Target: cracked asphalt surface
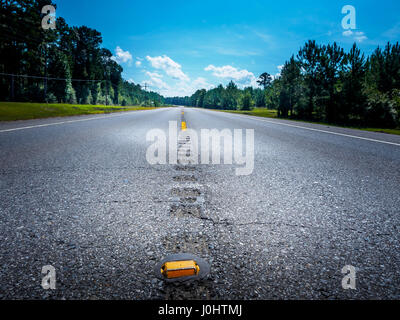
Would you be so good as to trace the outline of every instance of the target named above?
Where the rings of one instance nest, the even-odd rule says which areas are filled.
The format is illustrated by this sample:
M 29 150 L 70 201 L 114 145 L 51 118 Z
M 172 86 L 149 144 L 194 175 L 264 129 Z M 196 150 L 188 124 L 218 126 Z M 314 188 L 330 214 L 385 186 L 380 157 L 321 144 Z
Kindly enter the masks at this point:
M 158 110 L 140 111 L 108 115 L 0 123 L 0 299 L 400 299 L 400 169 L 400 136 L 396 136 L 280 120 L 266 119 L 188 108 L 163 108 Z M 249 176 L 235 176 L 236 165 L 150 165 L 146 160 L 146 151 L 151 142 L 146 142 L 146 133 L 153 128 L 168 130 L 168 121 L 180 122 L 182 109 L 189 129 L 255 129 L 255 171 Z M 152 267 L 165 256 L 177 252 L 190 252 L 203 258 L 211 264 L 211 272 L 207 279 L 187 285 L 167 284 L 155 277 Z M 41 268 L 50 264 L 56 268 L 56 290 L 44 290 L 41 286 Z M 356 290 L 344 290 L 341 285 L 343 275 L 340 270 L 346 265 L 353 265 L 357 271 Z M 5 130 L 66 121 L 72 122 L 12 131 Z M 355 136 L 394 143 L 388 144 L 346 136 Z M 330 131 L 339 135 L 314 130 Z

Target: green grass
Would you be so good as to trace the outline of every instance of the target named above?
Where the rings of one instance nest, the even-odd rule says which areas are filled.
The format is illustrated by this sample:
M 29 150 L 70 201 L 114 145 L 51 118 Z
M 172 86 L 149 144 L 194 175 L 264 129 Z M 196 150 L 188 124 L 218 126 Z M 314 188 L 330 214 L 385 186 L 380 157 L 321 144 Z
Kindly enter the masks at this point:
M 390 134 L 400 135 L 400 129 L 394 129 L 376 128 L 356 128 L 354 129 L 358 129 L 366 131 L 378 132 Z
M 277 110 L 271 110 L 264 108 L 255 108 L 251 111 L 231 110 L 214 110 L 219 111 L 232 113 L 243 114 L 254 116 L 264 117 L 271 118 L 277 118 Z M 315 123 L 323 125 L 335 126 L 338 127 L 356 129 L 366 131 L 378 132 L 383 133 L 391 134 L 400 135 L 400 128 L 393 129 L 381 128 L 365 128 L 359 127 L 345 126 L 333 125 L 321 122 L 317 122 L 301 120 L 293 119 L 285 119 L 288 120 L 302 122 L 311 123 Z M 281 118 L 284 119 L 286 118 Z
M 42 118 L 57 117 L 81 115 L 96 114 L 100 114 L 123 111 L 146 110 L 154 109 L 154 107 L 128 106 L 125 107 L 119 106 L 91 105 L 56 104 L 36 103 L 1 102 L 0 103 L 0 121 L 5 121 L 22 120 Z
M 277 110 L 272 110 L 264 108 L 255 108 L 249 111 L 233 110 L 218 110 L 216 111 L 220 111 L 232 113 L 244 114 L 249 115 L 262 117 L 273 118 L 277 118 Z

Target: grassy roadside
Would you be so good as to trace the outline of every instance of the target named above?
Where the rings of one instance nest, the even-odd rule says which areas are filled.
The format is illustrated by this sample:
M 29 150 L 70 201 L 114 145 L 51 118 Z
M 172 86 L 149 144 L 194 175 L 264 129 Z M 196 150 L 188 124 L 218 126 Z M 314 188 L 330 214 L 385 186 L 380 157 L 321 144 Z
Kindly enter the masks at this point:
M 245 114 L 248 115 L 263 117 L 272 118 L 277 118 L 277 110 L 272 110 L 264 108 L 255 108 L 249 111 L 233 110 L 216 110 L 214 111 L 219 111 L 231 113 Z
M 242 114 L 261 117 L 272 118 L 277 118 L 277 110 L 271 110 L 263 108 L 255 108 L 251 111 L 229 110 L 221 110 L 213 109 L 214 111 L 218 111 L 232 113 Z M 317 123 L 317 124 L 333 126 L 345 128 L 355 129 L 365 131 L 377 132 L 391 134 L 400 135 L 400 128 L 393 129 L 379 128 L 367 128 L 347 126 L 342 126 L 334 124 L 334 125 L 329 124 L 320 122 L 316 122 L 300 120 L 292 119 L 286 119 L 287 120 L 302 122 L 309 123 Z M 280 119 L 284 119 L 286 118 L 282 118 Z
M 0 121 L 26 120 L 31 119 L 56 117 L 82 115 L 111 113 L 115 112 L 139 110 L 148 110 L 156 108 L 154 107 L 128 106 L 125 107 L 119 106 L 91 105 L 52 104 L 40 103 L 29 103 L 7 102 L 0 102 Z

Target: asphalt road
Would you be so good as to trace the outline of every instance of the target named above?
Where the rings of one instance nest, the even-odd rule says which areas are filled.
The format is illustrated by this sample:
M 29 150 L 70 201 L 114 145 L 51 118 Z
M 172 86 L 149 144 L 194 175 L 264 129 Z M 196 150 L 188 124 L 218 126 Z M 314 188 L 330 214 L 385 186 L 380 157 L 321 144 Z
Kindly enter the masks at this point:
M 396 136 L 304 123 L 252 117 L 203 110 L 184 108 L 184 118 L 189 129 L 255 129 L 255 161 L 253 174 L 246 176 L 235 176 L 236 165 L 149 165 L 145 155 L 151 142 L 146 141 L 146 133 L 153 127 L 168 131 L 168 121 L 181 121 L 181 107 L 106 115 L 0 123 L 0 299 L 277 299 L 400 299 L 400 136 Z M 187 285 L 167 284 L 155 277 L 153 267 L 165 255 L 179 252 L 190 252 L 202 257 L 211 264 L 211 272 L 207 279 Z M 56 268 L 56 290 L 43 290 L 41 268 L 50 264 Z M 341 284 L 343 276 L 341 270 L 346 264 L 356 267 L 356 290 L 344 290 Z

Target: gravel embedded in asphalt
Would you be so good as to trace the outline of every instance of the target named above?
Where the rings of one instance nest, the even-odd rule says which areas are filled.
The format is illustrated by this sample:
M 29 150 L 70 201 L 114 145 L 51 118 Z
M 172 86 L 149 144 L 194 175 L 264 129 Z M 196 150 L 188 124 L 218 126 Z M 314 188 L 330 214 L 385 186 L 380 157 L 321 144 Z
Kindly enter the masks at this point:
M 168 131 L 168 121 L 176 121 L 180 128 L 181 108 L 124 113 L 120 116 L 0 133 L 0 242 L 0 299 L 351 299 L 400 299 L 400 242 L 399 231 L 400 147 L 265 122 L 243 116 L 184 108 L 188 128 L 198 130 L 204 128 L 255 129 L 255 169 L 250 176 L 235 176 L 236 165 L 150 165 L 146 160 L 146 133 L 154 127 Z M 185 285 L 166 284 L 155 277 L 153 266 L 169 253 L 189 252 L 200 256 L 211 264 L 211 272 L 206 280 Z M 340 270 L 346 265 L 354 265 L 357 271 L 357 290 L 344 290 L 341 285 L 343 275 Z M 56 290 L 43 290 L 41 269 L 45 265 L 53 265 L 56 270 Z M 199 206 L 199 215 L 170 209 L 182 200 L 186 207 Z M 60 119 L 24 121 L 24 126 L 60 121 Z M 190 199 L 179 200 L 179 193 L 191 189 Z M 367 133 L 369 138 L 386 139 L 381 134 Z M 400 138 L 388 135 L 386 140 L 397 143 Z M 12 123 L 2 124 L 0 128 L 12 128 Z M 346 134 L 359 133 L 346 128 Z

